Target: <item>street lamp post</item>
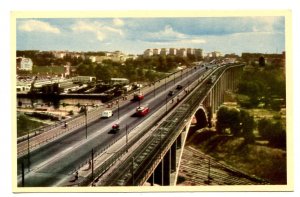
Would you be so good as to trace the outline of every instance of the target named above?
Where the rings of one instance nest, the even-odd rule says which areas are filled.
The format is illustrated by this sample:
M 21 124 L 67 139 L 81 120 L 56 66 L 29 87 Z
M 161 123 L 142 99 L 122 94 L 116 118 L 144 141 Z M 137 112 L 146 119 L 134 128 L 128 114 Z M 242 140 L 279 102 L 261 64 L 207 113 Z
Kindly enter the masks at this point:
M 174 73 L 174 86 L 175 84 L 175 71 Z
M 28 164 L 28 173 L 30 170 L 30 146 L 29 135 L 29 131 L 27 131 L 27 140 L 28 150 L 27 154 Z
M 166 113 L 167 111 L 167 104 L 168 100 L 167 99 L 168 97 L 166 95 L 166 105 L 165 103 L 166 107 Z
M 85 118 L 85 124 L 86 136 L 86 140 L 87 138 L 87 134 L 88 136 L 87 131 L 87 106 L 86 104 L 84 108 Z
M 128 152 L 128 125 L 126 123 L 126 152 Z
M 25 179 L 24 166 L 24 162 L 23 159 L 21 164 L 22 176 L 22 187 L 26 186 L 25 185 Z
M 134 178 L 134 157 L 132 157 L 132 186 L 134 186 L 134 181 L 135 183 Z
M 94 149 L 92 149 L 92 156 L 91 154 L 92 158 L 90 159 L 92 159 L 91 163 L 92 171 L 92 182 L 94 178 Z
M 156 93 L 155 90 L 156 92 L 155 87 L 155 83 L 157 82 L 154 82 L 154 98 L 156 95 Z
M 118 121 L 119 119 L 119 99 L 117 100 L 118 106 L 117 110 L 118 114 Z
M 183 70 L 181 70 L 181 81 L 183 77 Z

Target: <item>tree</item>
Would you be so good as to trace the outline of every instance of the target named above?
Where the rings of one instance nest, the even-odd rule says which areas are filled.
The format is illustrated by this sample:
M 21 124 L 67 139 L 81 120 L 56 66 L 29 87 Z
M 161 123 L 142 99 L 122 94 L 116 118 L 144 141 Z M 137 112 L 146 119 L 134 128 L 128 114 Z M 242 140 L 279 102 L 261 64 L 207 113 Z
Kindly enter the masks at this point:
M 276 147 L 285 148 L 286 146 L 286 132 L 281 122 L 277 120 L 278 121 L 273 122 L 273 121 L 269 119 L 263 118 L 258 123 L 258 130 L 262 138 L 263 138 L 269 141 L 270 144 Z
M 95 75 L 98 80 L 101 80 L 105 82 L 109 82 L 112 77 L 110 70 L 108 66 L 98 65 L 97 65 L 95 69 Z
M 228 115 L 228 108 L 223 106 L 222 107 L 221 106 L 217 112 L 217 116 L 216 129 L 219 133 L 224 133 L 225 129 L 228 128 L 228 123 L 227 119 Z
M 254 117 L 250 115 L 247 111 L 242 109 L 243 110 L 240 110 L 241 131 L 242 135 L 247 143 L 252 143 L 254 142 L 254 138 L 253 129 L 255 128 L 255 124 Z
M 264 67 L 265 65 L 265 58 L 261 56 L 260 58 L 259 56 L 259 65 L 260 67 Z
M 231 108 L 230 110 L 229 108 L 228 119 L 228 124 L 231 132 L 234 136 L 238 136 L 240 133 L 241 128 L 240 127 L 240 122 L 239 111 L 235 108 Z
M 264 119 L 260 119 L 258 122 L 258 126 L 257 126 L 260 136 L 265 139 L 268 139 L 270 126 L 272 123 L 273 122 L 269 119 L 263 118 Z

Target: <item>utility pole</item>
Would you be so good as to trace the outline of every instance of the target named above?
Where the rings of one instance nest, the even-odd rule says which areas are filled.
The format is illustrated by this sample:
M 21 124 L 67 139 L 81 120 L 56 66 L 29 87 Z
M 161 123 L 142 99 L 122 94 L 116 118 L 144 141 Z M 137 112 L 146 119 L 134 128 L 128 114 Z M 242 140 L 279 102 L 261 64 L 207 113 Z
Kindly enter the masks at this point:
M 134 186 L 134 181 L 135 183 L 134 178 L 134 157 L 132 157 L 132 186 Z
M 30 146 L 29 135 L 29 131 L 27 131 L 27 140 L 28 150 L 27 154 L 28 164 L 28 172 L 30 172 Z
M 86 136 L 86 140 L 87 138 L 87 106 L 86 104 L 84 108 L 85 110 L 84 109 L 85 117 L 85 124 Z
M 157 82 L 154 82 L 154 98 L 156 95 L 156 93 L 155 90 L 156 92 L 155 87 L 155 83 Z
M 175 84 L 175 71 L 174 73 L 174 86 Z
M 25 178 L 24 165 L 24 161 L 23 159 L 21 164 L 22 176 L 22 187 L 26 186 L 25 185 Z
M 166 113 L 167 111 L 167 101 L 168 103 L 167 99 L 168 97 L 166 95 L 166 105 L 165 103 L 166 107 Z
M 118 121 L 119 119 L 119 98 L 117 101 L 118 105 L 118 110 L 117 108 L 118 114 Z
M 165 78 L 165 91 L 166 89 L 166 76 Z
M 91 154 L 92 158 L 91 164 L 92 170 L 92 182 L 94 179 L 94 149 L 92 149 L 92 156 Z
M 128 125 L 126 123 L 126 152 L 128 152 Z

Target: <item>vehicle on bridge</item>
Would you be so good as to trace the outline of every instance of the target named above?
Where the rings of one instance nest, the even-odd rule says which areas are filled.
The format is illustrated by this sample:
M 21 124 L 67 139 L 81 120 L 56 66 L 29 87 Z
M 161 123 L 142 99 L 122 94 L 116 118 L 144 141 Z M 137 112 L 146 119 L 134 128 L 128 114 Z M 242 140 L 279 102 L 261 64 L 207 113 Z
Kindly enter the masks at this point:
M 213 75 L 208 79 L 207 83 L 209 84 L 213 84 L 215 82 L 216 78 L 216 77 L 217 76 Z
M 117 123 L 116 123 L 112 125 L 112 132 L 116 133 L 117 132 L 120 130 L 120 125 Z
M 180 90 L 184 87 L 181 85 L 177 85 L 176 88 L 178 90 Z
M 139 101 L 144 99 L 144 95 L 141 93 L 136 93 L 135 95 L 134 93 L 133 100 L 134 101 Z
M 148 107 L 146 107 L 140 106 L 136 108 L 136 115 L 140 117 L 147 115 L 149 112 L 150 111 Z
M 101 113 L 101 118 L 108 118 L 112 116 L 113 116 L 113 114 L 112 110 L 106 110 Z
M 170 92 L 169 90 L 168 96 L 173 96 L 175 94 L 173 90 L 171 90 Z

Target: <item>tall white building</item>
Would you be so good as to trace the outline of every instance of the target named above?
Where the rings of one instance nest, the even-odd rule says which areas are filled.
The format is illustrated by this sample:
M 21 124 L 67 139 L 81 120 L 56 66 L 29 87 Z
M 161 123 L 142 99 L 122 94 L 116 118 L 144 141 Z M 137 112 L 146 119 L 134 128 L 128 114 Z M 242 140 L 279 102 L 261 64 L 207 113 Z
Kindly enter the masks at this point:
M 181 49 L 177 50 L 177 55 L 182 57 L 186 57 L 187 56 L 187 52 L 186 48 L 179 48 Z
M 177 49 L 175 48 L 170 48 L 169 50 L 169 54 L 172 55 L 176 55 L 177 53 Z
M 153 55 L 159 55 L 161 50 L 162 49 L 158 49 L 156 48 L 154 49 L 153 50 Z
M 148 49 L 144 51 L 144 57 L 149 57 L 153 55 L 153 50 L 152 49 Z
M 169 49 L 163 48 L 160 50 L 160 55 L 168 55 L 169 53 Z

